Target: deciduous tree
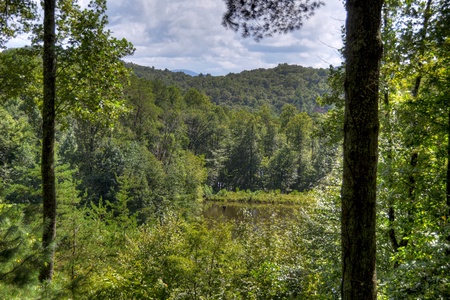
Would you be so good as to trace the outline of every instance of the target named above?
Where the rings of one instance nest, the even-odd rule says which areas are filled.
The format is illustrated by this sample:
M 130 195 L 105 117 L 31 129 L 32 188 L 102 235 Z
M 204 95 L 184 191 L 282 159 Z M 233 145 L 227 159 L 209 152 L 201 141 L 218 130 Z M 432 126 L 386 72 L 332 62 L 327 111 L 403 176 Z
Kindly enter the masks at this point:
M 123 111 L 122 86 L 121 82 L 128 74 L 119 58 L 134 52 L 132 46 L 126 41 L 113 38 L 110 31 L 105 29 L 107 23 L 106 10 L 106 0 L 92 0 L 86 9 L 82 9 L 73 1 L 60 1 L 57 8 L 55 0 L 45 0 L 44 4 L 43 49 L 43 100 L 42 111 L 43 123 L 42 158 L 43 212 L 44 220 L 43 243 L 45 251 L 45 260 L 39 277 L 41 281 L 51 281 L 53 272 L 53 266 L 54 244 L 56 232 L 56 205 L 54 144 L 55 140 L 55 127 L 58 115 L 63 116 L 72 113 L 85 118 L 98 119 L 102 114 L 104 123 L 108 124 L 108 118 L 117 118 L 118 114 Z M 60 67 L 57 78 L 57 59 Z M 34 42 L 39 43 L 39 33 Z M 58 16 L 55 14 L 58 8 Z

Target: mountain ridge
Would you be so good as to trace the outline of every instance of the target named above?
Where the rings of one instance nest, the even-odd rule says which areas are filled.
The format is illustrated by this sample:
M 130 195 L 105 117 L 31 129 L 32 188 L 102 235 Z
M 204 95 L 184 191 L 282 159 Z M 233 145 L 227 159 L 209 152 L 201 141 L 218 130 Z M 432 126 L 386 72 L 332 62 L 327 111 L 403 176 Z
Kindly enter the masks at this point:
M 196 89 L 210 97 L 212 101 L 217 104 L 229 107 L 244 107 L 256 109 L 264 105 L 270 105 L 275 111 L 280 112 L 282 107 L 286 104 L 294 105 L 298 109 L 311 114 L 320 110 L 320 106 L 316 103 L 316 99 L 328 91 L 327 77 L 329 72 L 325 69 L 318 69 L 310 67 L 304 67 L 296 65 L 280 64 L 276 67 L 267 69 L 262 68 L 219 76 L 213 76 L 209 74 L 200 74 L 194 77 L 181 72 L 174 72 L 167 69 L 160 70 L 127 62 L 126 66 L 132 69 L 137 77 L 147 79 L 151 81 L 160 81 L 166 85 L 173 85 L 185 92 L 192 88 Z
M 199 73 L 186 69 L 174 69 L 176 70 L 171 70 L 171 72 L 176 72 L 174 73 L 180 72 L 190 76 L 194 77 L 199 75 Z

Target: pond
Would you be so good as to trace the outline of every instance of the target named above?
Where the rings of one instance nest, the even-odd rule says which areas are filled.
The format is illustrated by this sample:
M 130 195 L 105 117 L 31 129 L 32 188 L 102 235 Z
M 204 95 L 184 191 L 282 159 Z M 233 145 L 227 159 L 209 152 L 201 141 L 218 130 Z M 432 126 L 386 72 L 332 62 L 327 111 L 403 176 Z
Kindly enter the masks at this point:
M 221 220 L 225 221 L 250 222 L 255 224 L 268 223 L 272 223 L 275 221 L 279 221 L 297 219 L 297 213 L 299 209 L 301 209 L 299 205 L 288 205 L 266 204 L 233 203 L 217 202 L 206 202 L 203 207 L 203 216 L 208 220 L 214 221 Z

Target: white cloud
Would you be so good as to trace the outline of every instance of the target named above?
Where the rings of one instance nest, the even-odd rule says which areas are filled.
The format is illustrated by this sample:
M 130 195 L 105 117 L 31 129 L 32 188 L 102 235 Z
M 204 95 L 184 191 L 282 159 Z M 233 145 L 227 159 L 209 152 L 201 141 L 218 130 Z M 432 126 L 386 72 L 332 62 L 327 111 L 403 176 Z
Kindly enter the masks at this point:
M 320 8 L 313 17 L 304 21 L 304 26 L 300 30 L 284 35 L 273 36 L 256 43 L 252 38 L 243 39 L 240 34 L 224 28 L 221 24 L 226 5 L 223 0 L 108 0 L 109 27 L 117 38 L 125 38 L 134 44 L 137 50 L 133 55 L 124 60 L 161 69 L 186 69 L 205 74 L 222 75 L 232 72 L 236 73 L 244 70 L 273 67 L 280 63 L 285 63 L 316 67 L 326 67 L 330 64 L 339 65 L 341 60 L 336 49 L 341 47 L 341 34 L 340 27 L 344 24 L 345 12 L 341 0 L 325 0 L 326 5 Z M 13 40 L 14 44 L 20 45 L 24 40 Z M 85 4 L 89 0 L 82 0 L 79 2 Z
M 119 37 L 125 37 L 135 45 L 137 49 L 135 55 L 126 59 L 139 64 L 152 66 L 162 69 L 189 69 L 194 71 L 218 75 L 252 69 L 273 67 L 280 63 L 296 64 L 317 67 L 326 67 L 330 64 L 337 65 L 341 62 L 336 48 L 341 48 L 340 28 L 344 22 L 345 14 L 342 3 L 338 0 L 328 0 L 325 6 L 319 9 L 314 16 L 305 21 L 302 29 L 288 34 L 266 38 L 258 43 L 251 39 L 243 39 L 239 34 L 224 28 L 221 24 L 222 16 L 225 11 L 224 1 L 218 0 L 171 0 L 167 1 L 147 0 L 126 1 L 122 0 L 110 0 L 108 4 L 112 31 Z

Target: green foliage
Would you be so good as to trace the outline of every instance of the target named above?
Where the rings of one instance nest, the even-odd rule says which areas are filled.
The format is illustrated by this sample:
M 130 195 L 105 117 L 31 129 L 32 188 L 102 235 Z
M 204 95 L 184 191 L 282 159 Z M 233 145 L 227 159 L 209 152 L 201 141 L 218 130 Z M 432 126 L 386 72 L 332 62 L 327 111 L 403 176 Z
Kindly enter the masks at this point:
M 36 206 L 31 206 L 13 205 L 0 202 L 0 297 L 6 299 L 13 299 L 31 296 L 35 293 L 35 286 L 37 283 L 37 267 L 40 263 L 40 227 L 36 221 Z
M 256 190 L 260 184 L 259 170 L 262 157 L 260 148 L 258 144 L 260 141 L 260 126 L 259 119 L 244 111 L 239 111 L 234 115 L 230 125 L 231 129 L 231 133 L 235 138 L 234 143 L 230 145 L 227 150 L 227 159 L 224 163 L 224 168 L 219 180 L 224 187 L 230 190 L 238 188 Z
M 0 130 L 3 134 L 0 138 L 0 156 L 1 176 L 5 181 L 7 176 L 11 173 L 14 166 L 21 165 L 26 165 L 32 163 L 34 157 L 32 151 L 33 145 L 35 141 L 33 134 L 25 116 L 19 114 L 14 115 L 6 109 L 6 105 L 1 107 L 0 108 Z
M 324 130 L 320 133 L 333 143 L 339 143 L 343 140 L 344 118 L 344 89 L 345 69 L 343 65 L 336 68 L 330 67 L 328 81 L 329 90 L 318 99 L 319 104 L 328 108 L 326 116 L 322 122 Z
M 315 142 L 313 134 L 314 118 L 295 110 L 289 121 L 299 119 L 304 130 L 297 132 L 293 125 L 285 133 L 280 129 L 281 120 L 268 104 L 255 112 L 228 109 L 215 104 L 202 92 L 194 88 L 185 93 L 173 86 L 169 88 L 161 82 L 132 78 L 132 85 L 125 90 L 127 112 L 113 128 L 101 120 L 95 121 L 77 113 L 67 116 L 57 137 L 58 172 L 57 195 L 59 204 L 54 279 L 52 285 L 38 287 L 30 280 L 34 295 L 49 299 L 68 298 L 91 299 L 109 297 L 126 299 L 135 297 L 169 299 L 175 297 L 195 298 L 258 299 L 294 299 L 300 295 L 311 295 L 315 289 L 311 275 L 294 261 L 300 257 L 294 243 L 282 234 L 282 226 L 252 233 L 256 230 L 248 225 L 237 228 L 225 223 L 210 224 L 199 217 L 199 206 L 205 194 L 216 200 L 239 201 L 300 203 L 306 208 L 312 201 L 309 197 L 292 191 L 299 171 L 297 162 L 304 145 Z M 11 134 L 3 137 L 4 155 L 10 157 L 7 169 L 15 176 L 5 177 L 3 193 L 11 203 L 37 203 L 41 200 L 39 173 L 36 163 L 36 135 L 40 131 L 31 129 L 35 115 L 27 95 L 5 107 L 3 123 Z M 212 192 L 225 183 L 221 178 L 227 178 L 227 184 L 240 192 L 224 191 L 215 196 Z M 262 188 L 277 190 L 265 193 L 255 191 Z M 298 147 L 294 147 L 294 137 L 299 137 Z M 290 152 L 292 159 L 284 157 Z M 284 171 L 289 170 L 291 178 Z
M 57 107 L 58 115 L 63 121 L 62 117 L 70 113 L 80 117 L 108 123 L 116 119 L 124 111 L 123 86 L 129 74 L 120 58 L 132 54 L 134 50 L 131 44 L 124 39 L 119 40 L 111 36 L 111 32 L 105 28 L 108 23 L 106 12 L 106 0 L 92 0 L 87 9 L 81 9 L 77 4 L 70 1 L 63 1 L 59 3 L 61 12 L 57 21 L 58 33 L 58 41 L 57 54 L 59 62 L 59 70 L 57 78 L 58 94 Z
M 299 113 L 292 118 L 286 125 L 285 130 L 288 143 L 295 149 L 299 150 L 300 149 L 305 149 L 309 143 L 309 138 L 310 140 L 313 125 L 312 120 L 306 113 Z
M 340 286 L 339 233 L 340 213 L 339 174 L 342 162 L 338 159 L 343 132 L 344 66 L 327 70 L 285 65 L 216 77 L 208 75 L 195 77 L 128 64 L 137 76 L 131 76 L 120 58 L 132 52 L 131 44 L 113 38 L 106 28 L 105 1 L 99 0 L 82 10 L 74 1 L 60 1 L 58 59 L 58 109 L 61 125 L 57 134 L 57 169 L 58 225 L 54 282 L 50 285 L 37 285 L 36 274 L 40 253 L 37 215 L 41 199 L 38 149 L 41 130 L 38 108 L 41 100 L 41 70 L 36 48 L 10 49 L 0 54 L 0 298 L 11 299 L 273 299 L 338 299 Z M 383 34 L 385 54 L 382 65 L 380 110 L 380 156 L 378 170 L 378 267 L 379 295 L 381 299 L 446 299 L 450 296 L 449 269 L 450 203 L 448 199 L 449 174 L 449 26 L 450 15 L 447 1 L 386 1 Z M 201 217 L 201 202 L 205 200 L 242 203 L 245 218 L 237 223 L 205 220 Z M 272 205 L 273 217 L 259 224 L 251 215 L 259 207 L 244 208 L 248 203 L 266 205 L 275 203 L 295 205 L 292 219 L 284 218 Z M 21 31 L 27 30 L 27 23 L 14 28 L 1 9 L 0 44 Z M 30 21 L 32 4 L 26 1 L 25 16 Z M 19 12 L 19 2 L 12 1 L 13 15 Z
M 167 201 L 163 201 L 165 173 L 161 162 L 157 160 L 153 154 L 145 147 L 133 142 L 128 148 L 125 155 L 125 161 L 126 167 L 122 176 L 118 178 L 120 185 L 120 189 L 119 193 L 126 193 L 129 198 L 127 202 L 127 207 L 132 214 L 137 214 L 137 219 L 139 223 L 143 223 L 150 218 L 163 212 L 168 204 Z
M 260 69 L 217 77 L 209 75 L 192 77 L 178 72 L 171 72 L 167 70 L 158 70 L 151 67 L 145 67 L 134 64 L 128 62 L 127 66 L 132 69 L 138 77 L 148 79 L 153 81 L 160 80 L 166 85 L 174 85 L 186 92 L 194 88 L 210 97 L 213 102 L 222 106 L 235 107 L 257 108 L 265 104 L 271 105 L 278 113 L 285 104 L 292 104 L 298 109 L 312 114 L 318 107 L 315 100 L 327 90 L 326 81 L 328 75 L 325 69 L 315 69 L 292 65 L 282 64 L 272 69 Z
M 278 221 L 275 216 L 266 222 L 254 227 L 251 215 L 247 214 L 245 222 L 235 226 L 223 221 L 193 221 L 187 222 L 178 216 L 173 214 L 166 218 L 165 222 L 155 226 L 142 226 L 137 237 L 128 241 L 117 258 L 117 263 L 104 278 L 104 285 L 94 294 L 93 299 L 113 298 L 117 299 L 140 298 L 175 299 L 296 299 L 301 298 L 320 299 L 329 298 L 326 292 L 317 289 L 317 281 L 321 282 L 320 275 L 307 271 L 308 260 L 315 256 L 302 247 L 303 235 L 309 231 L 301 228 L 305 225 L 303 214 L 295 214 L 295 219 Z
M 270 190 L 281 190 L 282 193 L 290 192 L 291 187 L 293 186 L 297 178 L 297 172 L 296 165 L 292 163 L 297 159 L 294 151 L 291 150 L 290 147 L 284 146 L 284 147 L 275 152 L 274 156 L 269 160 L 267 168 L 267 176 L 266 180 L 265 187 Z
M 204 220 L 200 215 L 201 204 L 205 195 L 214 200 L 301 203 L 301 211 L 309 211 L 312 200 L 308 195 L 296 193 L 296 189 L 308 189 L 328 172 L 327 166 L 315 165 L 313 157 L 321 157 L 326 151 L 315 146 L 319 141 L 314 134 L 318 121 L 316 98 L 325 91 L 326 70 L 283 65 L 267 70 L 263 69 L 220 77 L 202 76 L 187 78 L 181 74 L 162 71 L 147 72 L 144 67 L 131 66 L 139 77 L 129 77 L 130 71 L 120 59 L 134 51 L 127 41 L 113 38 L 107 27 L 106 0 L 92 0 L 84 10 L 74 1 L 58 1 L 56 53 L 58 62 L 57 90 L 56 167 L 58 214 L 54 278 L 51 284 L 38 284 L 36 275 L 42 254 L 35 229 L 43 229 L 35 219 L 42 201 L 38 149 L 42 131 L 39 109 L 42 105 L 41 50 L 42 27 L 36 24 L 31 48 L 15 49 L 0 53 L 0 199 L 14 204 L 0 204 L 0 291 L 0 298 L 85 299 L 116 298 L 199 299 L 293 299 L 312 296 L 317 290 L 317 278 L 305 268 L 316 258 L 309 258 L 301 243 L 303 216 L 284 225 L 274 218 L 262 228 L 255 227 L 249 214 L 244 225 Z M 9 12 L 16 16 L 17 27 L 4 18 L 0 20 L 1 43 L 27 28 L 35 3 L 9 1 Z
M 129 196 L 121 192 L 118 204 L 100 204 L 91 208 L 80 206 L 80 199 L 76 195 L 76 185 L 69 170 L 64 170 L 58 184 L 59 220 L 55 276 L 52 287 L 33 285 L 33 281 L 28 282 L 29 288 L 46 299 L 103 299 L 107 298 L 122 299 L 138 298 L 171 299 L 177 298 L 188 299 L 269 299 L 328 298 L 325 293 L 317 288 L 317 282 L 322 282 L 321 274 L 310 272 L 308 268 L 316 264 L 316 253 L 304 247 L 305 237 L 314 237 L 317 233 L 313 229 L 316 225 L 307 220 L 313 206 L 307 205 L 300 209 L 294 208 L 292 217 L 282 220 L 278 217 L 278 209 L 273 210 L 271 218 L 262 223 L 256 222 L 248 210 L 244 222 L 236 225 L 220 220 L 204 220 L 200 217 L 188 221 L 178 214 L 168 213 L 163 222 L 144 224 L 138 227 L 134 217 L 129 215 L 127 207 Z M 2 295 L 22 295 L 6 289 Z M 314 249 L 320 249 L 326 244 L 316 244 Z M 123 185 L 127 185 L 126 181 L 121 181 Z
M 159 128 L 162 126 L 158 118 L 162 113 L 162 108 L 157 106 L 155 103 L 155 95 L 153 91 L 153 85 L 146 80 L 137 78 L 136 76 L 131 76 L 130 81 L 130 85 L 125 88 L 124 93 L 128 99 L 127 104 L 130 108 L 129 114 L 122 116 L 121 120 L 124 125 L 133 133 L 135 138 L 140 142 L 152 144 L 157 136 Z
M 208 230 L 206 224 L 198 223 L 189 224 L 173 215 L 167 218 L 164 224 L 150 227 L 146 225 L 140 229 L 138 238 L 129 241 L 118 258 L 118 265 L 105 279 L 106 286 L 97 292 L 93 298 L 105 298 L 126 299 L 131 297 L 146 298 L 171 299 L 175 296 L 188 299 L 198 299 L 202 297 L 215 298 L 228 292 L 220 279 L 230 275 L 234 261 L 234 254 L 229 226 L 225 224 L 219 224 L 215 230 Z M 227 251 L 223 251 L 226 247 Z
M 438 20 L 446 18 L 445 1 L 416 1 L 401 3 L 395 2 L 387 2 L 386 17 L 390 21 L 385 24 L 383 31 L 386 47 L 383 68 L 383 98 L 381 115 L 382 135 L 379 170 L 379 209 L 384 213 L 379 216 L 380 241 L 379 262 L 380 293 L 383 297 L 391 299 L 444 299 L 448 297 L 449 284 L 442 272 L 448 272 L 448 223 L 447 218 L 450 202 L 446 201 L 446 191 L 450 174 L 444 163 L 449 161 L 448 148 L 449 126 L 448 102 L 442 102 L 441 93 L 447 93 L 446 76 L 448 49 L 442 42 L 448 38 L 448 33 L 440 32 Z M 437 29 L 442 35 L 435 35 Z
M 117 203 L 111 203 L 100 200 L 98 204 L 81 205 L 81 199 L 78 195 L 76 182 L 73 178 L 75 173 L 68 169 L 59 171 L 60 176 L 58 187 L 58 219 L 57 244 L 55 258 L 55 275 L 52 286 L 49 290 L 43 288 L 42 293 L 48 292 L 48 298 L 70 298 L 89 299 L 92 292 L 101 286 L 101 280 L 114 262 L 118 252 L 123 248 L 127 240 L 133 238 L 137 225 L 135 216 L 131 214 L 128 208 L 130 198 L 126 193 L 128 182 L 124 179 L 120 181 L 120 185 L 124 187 L 123 192 L 118 192 Z
M 40 185 L 39 170 L 36 164 L 36 158 L 38 155 L 38 151 L 36 147 L 37 141 L 35 133 L 28 121 L 29 120 L 23 109 L 23 101 L 16 99 L 12 99 L 5 102 L 0 109 L 0 132 L 4 133 L 0 136 L 0 197 L 9 201 L 16 203 L 38 203 L 40 199 L 39 189 Z
M 36 18 L 37 10 L 37 6 L 35 2 L 30 0 L 12 0 L 8 1 L 3 1 L 0 5 L 0 48 L 4 48 L 5 44 L 9 39 L 26 32 L 28 32 L 32 29 L 33 22 Z
M 38 83 L 42 75 L 40 73 L 40 63 L 36 56 L 36 50 L 32 48 L 21 48 L 17 49 L 11 49 L 5 50 L 0 53 L 0 101 L 2 104 L 10 100 L 19 96 L 24 97 L 27 95 L 33 97 L 40 95 L 41 91 Z

